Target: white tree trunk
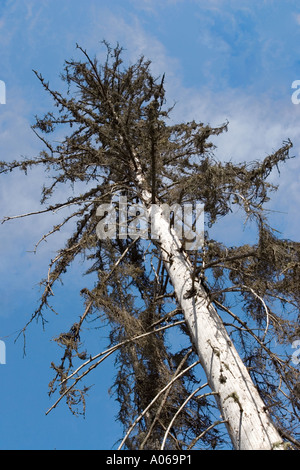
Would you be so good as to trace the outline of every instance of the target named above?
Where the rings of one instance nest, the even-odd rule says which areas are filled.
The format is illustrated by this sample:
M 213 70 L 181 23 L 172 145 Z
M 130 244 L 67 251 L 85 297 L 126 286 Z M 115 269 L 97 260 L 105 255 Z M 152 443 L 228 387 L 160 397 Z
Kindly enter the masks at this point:
M 284 449 L 283 442 L 274 425 L 245 366 L 231 341 L 226 329 L 214 306 L 210 302 L 202 283 L 196 280 L 193 284 L 191 263 L 182 250 L 182 245 L 176 234 L 159 211 L 152 222 L 152 227 L 159 238 L 162 256 L 187 323 L 192 340 L 197 350 L 201 364 L 205 372 L 212 391 L 217 392 L 217 402 L 223 419 L 227 421 L 227 428 L 235 449 L 244 450 L 261 450 Z M 196 291 L 195 295 L 189 296 L 193 286 Z
M 154 214 L 151 208 L 151 194 L 145 188 L 146 186 L 138 156 L 132 152 L 138 169 L 136 179 L 141 191 L 143 201 L 148 208 L 148 220 L 151 219 L 151 229 L 161 246 L 161 254 L 189 329 L 191 338 L 196 349 L 201 363 L 212 391 L 217 393 L 216 398 L 222 417 L 225 421 L 233 445 L 236 450 L 284 450 L 285 446 L 269 415 L 261 398 L 246 368 L 233 344 L 221 319 L 214 307 L 211 303 L 203 286 L 199 281 L 193 280 L 193 267 L 182 249 L 182 244 L 175 231 L 170 225 L 170 221 L 165 218 L 161 208 Z M 194 295 L 189 295 L 192 289 L 197 291 Z

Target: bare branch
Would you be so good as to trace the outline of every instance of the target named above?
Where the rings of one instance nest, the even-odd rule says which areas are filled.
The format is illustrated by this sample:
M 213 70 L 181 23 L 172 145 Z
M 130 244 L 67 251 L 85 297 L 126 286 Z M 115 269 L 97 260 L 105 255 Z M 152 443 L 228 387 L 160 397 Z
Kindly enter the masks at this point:
M 142 443 L 141 442 L 140 450 L 143 450 L 145 444 L 148 439 L 151 435 L 153 429 L 157 420 L 159 420 L 159 416 L 165 404 L 169 393 L 170 393 L 171 389 L 170 386 L 166 391 L 164 396 L 161 402 L 153 420 Z M 183 358 L 177 368 L 174 374 L 174 376 L 178 375 L 183 366 L 192 352 L 192 350 L 191 350 L 187 352 L 187 353 Z
M 197 393 L 202 389 L 209 385 L 206 382 L 205 384 L 195 389 L 186 399 L 182 404 L 174 415 L 172 419 L 169 424 L 164 436 L 161 447 L 161 450 L 163 450 L 165 445 L 168 434 L 173 425 L 175 420 L 182 410 L 186 405 L 194 396 Z M 205 396 L 210 395 L 211 394 L 204 394 L 206 395 L 202 395 L 201 398 Z
M 158 332 L 184 323 L 184 321 L 180 321 L 173 323 L 157 329 L 137 336 L 126 340 L 92 357 L 88 360 L 82 364 L 71 374 L 62 381 L 60 382 L 60 386 L 72 378 L 83 368 L 100 357 L 103 356 L 98 362 L 89 367 L 89 369 L 76 378 L 73 384 L 66 389 L 63 393 L 51 407 L 47 410 L 46 415 L 50 413 L 50 411 L 56 407 L 63 397 L 67 395 L 78 382 L 92 370 L 96 368 L 99 365 L 108 357 L 117 350 L 123 346 L 129 343 L 134 342 L 149 335 L 154 334 Z M 82 322 L 91 306 L 92 302 L 90 302 L 82 318 Z
M 217 420 L 198 436 L 192 442 L 188 447 L 187 450 L 189 450 L 193 448 L 199 440 L 203 438 L 205 434 L 215 427 L 221 424 L 229 422 L 226 420 Z
M 189 366 L 171 380 L 154 398 L 151 402 L 136 419 L 132 425 L 131 425 L 121 443 L 118 448 L 118 450 L 121 450 L 127 439 L 134 428 L 147 412 L 155 402 L 160 396 L 162 394 L 170 387 L 171 387 L 173 383 L 191 369 L 200 363 L 200 361 L 195 361 L 194 363 Z

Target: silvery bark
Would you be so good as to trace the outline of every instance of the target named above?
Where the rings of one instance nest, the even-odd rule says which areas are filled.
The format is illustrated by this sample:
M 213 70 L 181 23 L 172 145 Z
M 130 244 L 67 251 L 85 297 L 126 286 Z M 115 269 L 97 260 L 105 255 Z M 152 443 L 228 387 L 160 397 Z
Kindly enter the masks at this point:
M 232 342 L 222 321 L 213 305 L 212 305 L 202 284 L 198 280 L 193 281 L 192 274 L 193 269 L 189 261 L 181 250 L 181 243 L 164 217 L 157 212 L 154 223 L 155 230 L 159 237 L 159 242 L 161 246 L 161 253 L 187 324 L 193 342 L 212 391 L 217 392 L 217 401 L 222 416 L 227 422 L 227 428 L 235 449 L 244 450 L 269 450 L 283 448 L 282 441 L 246 368 Z M 195 294 L 190 296 L 192 288 Z
M 284 449 L 283 442 L 273 423 L 265 406 L 247 370 L 231 340 L 221 319 L 211 302 L 201 281 L 193 278 L 193 267 L 182 249 L 182 244 L 173 227 L 170 227 L 170 221 L 166 219 L 162 210 L 152 210 L 150 205 L 151 197 L 148 191 L 142 191 L 144 202 L 149 206 L 149 215 L 151 219 L 151 229 L 161 248 L 161 255 L 171 280 L 176 295 L 184 315 L 190 334 L 191 339 L 197 351 L 201 363 L 212 391 L 217 393 L 216 397 L 218 406 L 223 419 L 226 420 L 226 425 L 234 448 L 238 450 L 261 450 Z M 139 183 L 143 186 L 143 178 L 140 172 L 137 178 Z

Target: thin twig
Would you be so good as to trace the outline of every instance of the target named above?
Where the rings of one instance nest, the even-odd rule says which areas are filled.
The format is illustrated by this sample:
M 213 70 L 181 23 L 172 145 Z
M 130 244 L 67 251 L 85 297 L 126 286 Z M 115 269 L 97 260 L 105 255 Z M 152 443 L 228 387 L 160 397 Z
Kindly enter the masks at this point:
M 245 285 L 241 285 L 241 287 L 246 289 L 250 291 L 254 296 L 260 300 L 263 306 L 266 313 L 266 326 L 265 330 L 262 340 L 263 342 L 265 338 L 266 337 L 269 326 L 269 313 L 268 308 L 263 298 L 258 295 L 252 288 Z
M 166 440 L 170 430 L 173 425 L 174 422 L 182 410 L 186 405 L 193 397 L 196 393 L 205 387 L 208 386 L 208 383 L 205 383 L 205 384 L 199 387 L 192 392 L 186 399 L 179 408 L 173 417 L 169 424 L 164 436 L 163 441 L 161 446 L 161 450 L 163 450 L 165 445 Z
M 227 423 L 227 420 L 219 420 L 217 421 L 216 421 L 211 425 L 204 431 L 192 441 L 192 443 L 188 446 L 187 450 L 189 450 L 193 447 L 194 447 L 197 442 L 201 439 L 202 439 L 204 435 L 216 426 L 220 424 Z
M 168 396 L 170 392 L 171 388 L 169 387 L 166 391 L 165 395 L 162 400 L 159 406 L 155 416 L 142 443 L 141 442 L 140 450 L 143 450 L 145 444 L 147 440 L 150 436 L 157 420 L 159 420 L 159 416 L 166 402 Z M 179 372 L 180 371 L 190 355 L 193 351 L 194 350 L 190 349 L 183 358 L 175 371 L 174 376 L 177 376 Z
M 176 376 L 164 387 L 160 391 L 154 398 L 150 403 L 136 419 L 133 423 L 128 430 L 119 447 L 118 450 L 122 450 L 121 449 L 125 443 L 128 437 L 134 428 L 147 412 L 159 397 L 162 393 L 163 393 L 179 378 L 186 373 L 186 372 L 200 363 L 200 361 L 196 361 L 191 365 L 189 366 Z
M 109 278 L 120 263 L 126 255 L 127 253 L 131 248 L 139 239 L 141 237 L 138 237 L 132 241 L 126 248 L 122 254 L 118 259 L 111 270 L 108 275 L 104 278 L 103 283 L 106 283 Z
M 46 415 L 50 413 L 51 410 L 55 408 L 65 395 L 67 395 L 78 382 L 88 373 L 100 364 L 105 359 L 118 349 L 130 342 L 133 342 L 148 335 L 153 334 L 171 327 L 179 325 L 186 321 L 182 320 L 162 327 L 152 331 L 144 333 L 135 337 L 126 340 L 98 354 L 92 357 L 80 366 L 71 374 L 63 380 L 58 384 L 61 385 L 72 378 L 83 368 L 100 357 L 105 356 L 98 361 L 98 362 L 89 367 L 89 369 L 81 374 L 81 376 L 77 377 L 72 385 L 65 390 L 64 392 L 51 407 L 47 410 Z M 88 304 L 87 309 L 90 309 L 90 304 Z
M 275 360 L 281 365 L 285 364 L 284 363 L 280 358 L 270 351 L 270 350 L 263 342 L 254 332 L 251 328 L 248 327 L 247 323 L 243 321 L 236 315 L 227 307 L 222 304 L 218 301 L 214 299 L 214 304 L 218 307 L 225 311 L 227 313 L 234 318 L 234 320 L 244 327 L 246 332 L 250 334 L 257 342 L 267 353 L 271 358 L 274 362 Z

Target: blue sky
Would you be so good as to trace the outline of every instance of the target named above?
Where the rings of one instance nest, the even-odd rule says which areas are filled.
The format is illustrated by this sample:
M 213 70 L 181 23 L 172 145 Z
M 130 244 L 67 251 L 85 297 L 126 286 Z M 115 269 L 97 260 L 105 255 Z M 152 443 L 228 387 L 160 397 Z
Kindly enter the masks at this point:
M 195 119 L 216 126 L 229 119 L 229 132 L 216 139 L 218 159 L 239 161 L 260 159 L 278 148 L 285 139 L 290 138 L 294 144 L 292 152 L 296 157 L 283 168 L 279 179 L 274 174 L 273 181 L 280 183 L 280 189 L 269 206 L 275 211 L 272 218 L 284 237 L 299 239 L 300 163 L 300 106 L 292 103 L 292 81 L 300 79 L 300 8 L 298 0 L 263 0 L 97 0 L 0 0 L 0 79 L 6 83 L 6 104 L 0 105 L 0 160 L 11 160 L 36 155 L 41 147 L 30 128 L 36 114 L 41 115 L 51 109 L 51 102 L 42 89 L 32 70 L 39 70 L 55 89 L 62 87 L 59 76 L 65 59 L 78 58 L 77 42 L 92 55 L 102 56 L 100 41 L 106 38 L 113 46 L 117 41 L 125 47 L 128 60 L 134 61 L 142 54 L 151 59 L 153 71 L 157 76 L 166 73 L 167 96 L 170 104 L 177 103 L 173 115 L 176 121 Z M 22 328 L 35 308 L 40 294 L 38 283 L 47 271 L 47 263 L 68 234 L 68 230 L 41 245 L 36 255 L 31 252 L 36 242 L 56 221 L 56 214 L 12 221 L 0 226 L 0 337 L 6 346 L 6 364 L 0 366 L 0 449 L 110 449 L 122 435 L 115 418 L 117 407 L 107 391 L 114 373 L 113 361 L 95 371 L 89 382 L 95 384 L 88 396 L 86 419 L 73 417 L 63 403 L 46 417 L 45 412 L 53 402 L 48 397 L 48 382 L 53 378 L 49 363 L 59 357 L 56 344 L 51 340 L 59 331 L 65 331 L 82 312 L 82 303 L 77 291 L 89 280 L 80 278 L 80 266 L 76 265 L 66 277 L 65 285 L 57 291 L 54 301 L 61 315 L 49 314 L 49 322 L 43 330 L 40 324 L 33 324 L 26 337 L 26 355 L 23 359 L 23 341 L 14 342 L 15 332 Z M 0 192 L 0 218 L 39 209 L 40 192 L 45 176 L 41 169 L 36 169 L 26 176 L 19 172 L 1 177 Z M 248 235 L 233 220 L 229 227 L 227 222 L 219 225 L 219 235 L 226 243 L 233 244 L 233 235 L 244 244 Z M 91 347 L 96 354 L 105 347 L 105 331 L 100 330 L 98 338 L 93 337 Z

